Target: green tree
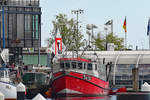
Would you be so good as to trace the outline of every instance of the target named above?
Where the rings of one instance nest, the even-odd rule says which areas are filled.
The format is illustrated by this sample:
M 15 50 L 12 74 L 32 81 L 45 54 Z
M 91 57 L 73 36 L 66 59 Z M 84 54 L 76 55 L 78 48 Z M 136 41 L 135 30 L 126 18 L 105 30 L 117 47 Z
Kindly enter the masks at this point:
M 56 16 L 56 19 L 52 21 L 53 25 L 53 29 L 50 33 L 51 37 L 51 41 L 50 39 L 46 40 L 49 42 L 49 46 L 51 46 L 54 41 L 57 31 L 55 30 L 59 30 L 60 34 L 61 32 L 62 40 L 67 49 L 68 50 L 79 50 L 80 47 L 83 46 L 83 42 L 81 42 L 81 41 L 83 37 L 83 35 L 82 35 L 80 30 L 78 29 L 77 31 L 77 21 L 72 18 L 70 19 L 67 18 L 67 15 L 63 14 L 58 14 L 60 15 Z
M 120 37 L 116 36 L 112 33 L 111 33 L 107 35 L 107 42 L 110 43 L 114 43 L 114 45 L 118 46 L 114 49 L 117 50 L 123 50 L 124 48 L 124 44 L 123 46 L 124 40 L 123 38 L 118 38 Z
M 99 50 L 106 50 L 106 43 L 114 43 L 115 47 L 116 46 L 115 50 L 123 50 L 124 48 L 124 44 L 123 46 L 124 39 L 122 38 L 120 38 L 116 36 L 112 33 L 109 34 L 105 37 L 107 38 L 102 38 L 101 34 L 98 34 L 96 39 L 95 40 L 95 44 Z
M 95 39 L 95 44 L 97 48 L 97 49 L 101 50 L 105 50 L 105 44 L 104 46 L 105 40 L 106 39 L 102 38 L 102 37 L 100 33 L 96 36 L 98 37 Z

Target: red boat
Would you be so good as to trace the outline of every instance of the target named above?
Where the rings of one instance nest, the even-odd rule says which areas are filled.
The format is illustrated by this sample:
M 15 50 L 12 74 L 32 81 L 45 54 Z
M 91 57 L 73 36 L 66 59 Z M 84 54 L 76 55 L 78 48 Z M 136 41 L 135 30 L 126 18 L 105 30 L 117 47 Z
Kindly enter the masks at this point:
M 97 63 L 99 62 L 97 61 L 92 61 L 87 59 L 81 58 L 77 56 L 76 58 L 65 58 L 60 56 L 62 56 L 61 54 L 63 50 L 62 38 L 61 37 L 59 33 L 59 31 L 57 35 L 56 34 L 55 42 L 52 47 L 53 53 L 54 56 L 55 54 L 55 57 L 52 56 L 53 65 L 52 66 L 52 72 L 51 89 L 52 95 L 53 97 L 64 96 L 90 96 L 103 95 L 103 96 L 108 94 L 110 89 L 109 88 L 109 82 L 107 81 L 106 74 L 106 68 L 104 64 Z
M 99 64 L 95 61 L 93 61 L 81 58 L 77 57 L 79 58 L 61 58 L 57 60 L 54 61 L 53 66 L 53 71 L 52 84 L 51 82 L 52 88 L 52 96 L 89 96 L 93 96 L 108 95 L 110 89 L 109 88 L 109 83 L 110 82 L 106 81 L 106 74 L 105 67 L 103 64 Z
M 118 88 L 113 88 L 109 91 L 109 95 L 115 95 L 117 93 L 123 93 L 127 92 L 127 91 L 126 87 L 122 87 Z

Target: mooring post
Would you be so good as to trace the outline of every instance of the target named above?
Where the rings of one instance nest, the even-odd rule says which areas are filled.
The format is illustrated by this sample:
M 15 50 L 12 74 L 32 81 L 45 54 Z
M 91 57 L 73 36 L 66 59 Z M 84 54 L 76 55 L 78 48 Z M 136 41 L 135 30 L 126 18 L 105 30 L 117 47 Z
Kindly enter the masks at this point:
M 39 92 L 32 100 L 46 100 Z
M 139 76 L 138 72 L 139 74 L 139 69 L 137 68 L 133 68 L 132 71 L 132 77 L 133 87 L 133 91 L 139 91 Z
M 26 95 L 25 91 L 26 93 L 26 88 L 24 84 L 20 82 L 17 86 L 17 100 L 25 100 L 26 98 L 25 93 Z

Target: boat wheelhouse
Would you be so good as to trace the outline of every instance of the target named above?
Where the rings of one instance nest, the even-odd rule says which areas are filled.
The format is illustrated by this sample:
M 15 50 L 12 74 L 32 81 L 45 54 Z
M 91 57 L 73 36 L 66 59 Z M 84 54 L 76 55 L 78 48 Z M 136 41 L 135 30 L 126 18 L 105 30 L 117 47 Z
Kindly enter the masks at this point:
M 53 62 L 53 69 L 52 88 L 53 95 L 60 96 L 73 96 L 86 95 L 90 96 L 101 95 L 107 95 L 109 90 L 109 84 L 106 80 L 105 68 L 104 65 L 100 64 L 97 63 L 99 62 L 89 60 L 82 58 L 61 58 L 58 60 Z

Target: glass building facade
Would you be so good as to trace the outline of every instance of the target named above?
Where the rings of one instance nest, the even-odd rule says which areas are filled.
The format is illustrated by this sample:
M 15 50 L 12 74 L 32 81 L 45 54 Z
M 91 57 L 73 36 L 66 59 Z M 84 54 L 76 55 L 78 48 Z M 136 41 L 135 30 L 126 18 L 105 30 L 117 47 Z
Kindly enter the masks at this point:
M 0 30 L 1 28 L 0 35 L 0 44 L 2 48 L 3 46 L 3 42 L 5 42 L 5 47 L 9 47 L 7 48 L 13 47 L 34 48 L 41 46 L 41 9 L 39 6 L 39 0 L 5 0 L 0 4 L 2 5 L 0 8 L 1 13 L 0 14 Z M 5 41 L 2 40 L 5 38 Z M 3 34 L 4 32 L 5 36 Z
M 3 48 L 9 48 L 9 52 L 13 55 L 11 56 L 10 57 L 10 64 L 12 63 L 19 62 L 19 59 L 23 59 L 22 56 L 22 48 L 37 48 L 41 47 L 41 8 L 39 2 L 39 0 L 0 0 L 0 47 Z
M 118 64 L 116 70 L 115 81 L 116 85 L 120 87 L 121 86 L 126 86 L 127 88 L 131 88 L 133 87 L 132 83 L 133 85 L 132 81 L 133 77 L 132 76 L 132 69 L 135 68 L 136 65 L 134 64 Z M 146 82 L 150 84 L 150 64 L 139 64 L 139 74 L 138 72 L 139 76 L 139 88 L 141 88 L 141 85 L 145 83 L 143 82 Z
M 35 55 L 31 54 L 29 55 L 23 55 L 23 61 L 25 65 L 33 65 L 31 64 L 36 65 L 38 64 L 38 55 Z M 44 66 L 48 66 L 48 62 L 47 61 L 48 59 L 47 54 L 41 54 L 40 57 L 40 65 Z

